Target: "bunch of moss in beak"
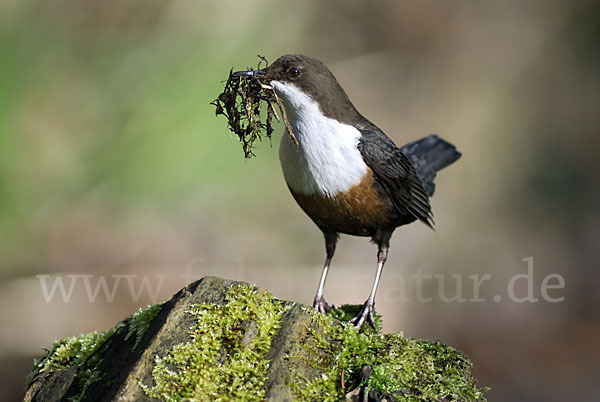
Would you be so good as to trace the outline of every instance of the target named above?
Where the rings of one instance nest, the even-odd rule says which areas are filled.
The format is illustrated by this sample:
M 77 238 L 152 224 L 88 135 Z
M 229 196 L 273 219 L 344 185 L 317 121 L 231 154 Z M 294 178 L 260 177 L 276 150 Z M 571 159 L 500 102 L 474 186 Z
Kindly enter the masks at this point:
M 248 158 L 254 156 L 252 149 L 257 140 L 261 140 L 265 135 L 270 141 L 273 130 L 273 117 L 279 121 L 283 120 L 289 134 L 296 145 L 298 144 L 281 103 L 273 87 L 262 82 L 259 74 L 246 74 L 234 73 L 231 69 L 223 91 L 211 104 L 215 106 L 217 116 L 222 114 L 227 118 L 229 130 L 236 134 L 242 145 L 244 156 Z M 275 104 L 281 113 L 281 120 L 276 112 Z M 264 57 L 259 56 L 260 60 L 266 63 Z M 256 70 L 248 69 L 248 73 Z

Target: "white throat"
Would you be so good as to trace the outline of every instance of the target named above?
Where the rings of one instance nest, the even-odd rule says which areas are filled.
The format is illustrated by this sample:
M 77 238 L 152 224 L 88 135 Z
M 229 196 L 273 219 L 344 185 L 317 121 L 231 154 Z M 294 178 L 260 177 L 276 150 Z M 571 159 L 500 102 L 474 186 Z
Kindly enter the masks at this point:
M 361 134 L 355 127 L 324 116 L 317 103 L 310 97 L 293 84 L 271 81 L 271 84 L 285 104 L 288 119 L 299 143 L 299 148 L 294 144 L 286 130 L 280 143 L 279 156 L 284 177 L 289 187 L 295 192 L 307 195 L 316 194 L 333 196 L 340 192 L 346 191 L 360 182 L 367 171 L 367 167 L 357 147 Z

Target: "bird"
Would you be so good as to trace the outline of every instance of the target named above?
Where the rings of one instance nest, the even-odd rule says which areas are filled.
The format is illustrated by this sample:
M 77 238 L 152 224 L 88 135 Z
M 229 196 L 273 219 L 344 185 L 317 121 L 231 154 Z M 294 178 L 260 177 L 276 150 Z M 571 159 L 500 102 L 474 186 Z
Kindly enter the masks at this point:
M 319 312 L 325 313 L 335 307 L 324 299 L 324 287 L 340 234 L 368 237 L 377 245 L 377 262 L 375 276 L 369 296 L 350 323 L 359 328 L 367 321 L 377 331 L 374 314 L 376 293 L 387 257 L 392 235 L 397 227 L 418 221 L 433 229 L 434 221 L 429 198 L 434 194 L 434 179 L 437 172 L 460 158 L 461 154 L 453 145 L 436 135 L 429 135 L 399 148 L 384 132 L 360 113 L 328 67 L 319 59 L 299 54 L 288 54 L 281 57 L 263 69 L 234 72 L 235 76 L 256 78 L 264 85 L 272 87 L 285 108 L 286 117 L 297 140 L 297 145 L 290 135 L 283 135 L 279 148 L 279 157 L 283 175 L 291 194 L 300 207 L 324 234 L 326 256 L 312 307 Z

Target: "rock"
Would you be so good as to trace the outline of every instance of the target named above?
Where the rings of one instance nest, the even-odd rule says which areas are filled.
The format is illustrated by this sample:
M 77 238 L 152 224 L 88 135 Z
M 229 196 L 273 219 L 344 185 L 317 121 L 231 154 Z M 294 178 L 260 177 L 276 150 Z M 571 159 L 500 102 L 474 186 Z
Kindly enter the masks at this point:
M 40 374 L 28 388 L 24 400 L 31 400 L 51 402 L 60 401 L 71 385 L 76 377 L 77 371 L 76 367 Z
M 462 354 L 445 345 L 410 339 L 394 334 L 363 333 L 330 317 L 326 317 L 296 303 L 274 299 L 269 293 L 243 283 L 206 276 L 181 290 L 170 301 L 138 311 L 108 331 L 59 340 L 43 359 L 37 362 L 29 380 L 25 401 L 57 401 L 62 400 L 99 401 L 127 400 L 132 401 L 185 399 L 190 400 L 240 400 L 244 401 L 347 400 L 389 400 L 429 397 L 433 400 L 449 394 L 453 400 L 476 401 L 484 400 L 482 390 L 477 388 L 471 374 L 471 364 Z M 335 316 L 344 316 L 339 310 Z

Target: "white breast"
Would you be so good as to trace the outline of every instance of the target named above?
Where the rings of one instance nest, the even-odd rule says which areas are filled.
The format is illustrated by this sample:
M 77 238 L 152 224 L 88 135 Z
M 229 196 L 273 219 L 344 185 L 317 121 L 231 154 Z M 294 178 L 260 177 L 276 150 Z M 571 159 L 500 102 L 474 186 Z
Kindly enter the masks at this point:
M 358 184 L 367 172 L 367 168 L 357 147 L 361 133 L 354 127 L 324 116 L 316 102 L 293 84 L 270 81 L 285 105 L 288 119 L 299 143 L 299 148 L 294 144 L 286 130 L 280 143 L 279 156 L 284 177 L 289 187 L 296 192 L 307 195 L 316 194 L 332 196 L 345 191 Z

